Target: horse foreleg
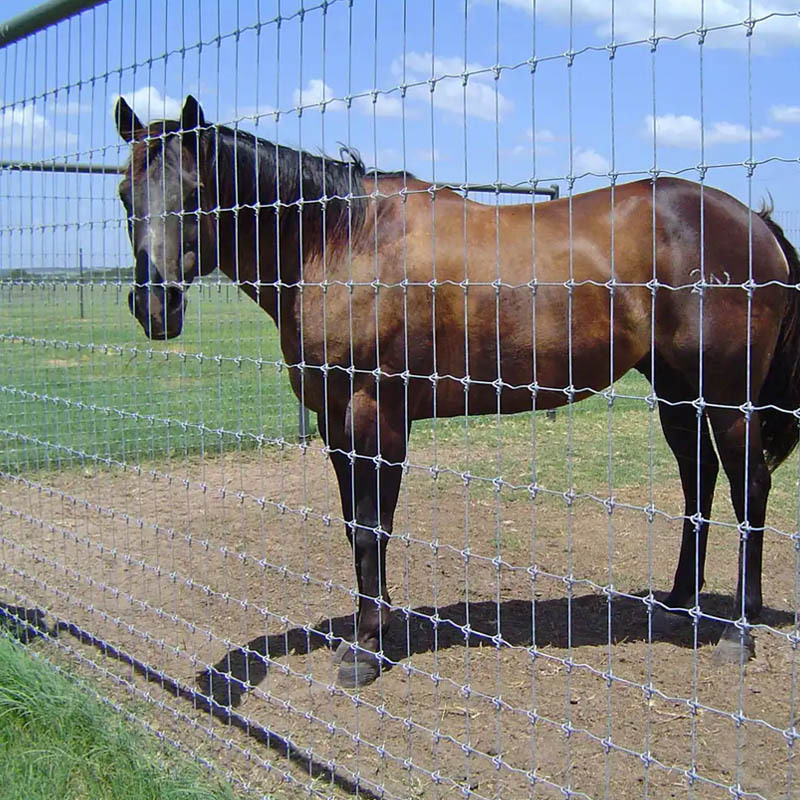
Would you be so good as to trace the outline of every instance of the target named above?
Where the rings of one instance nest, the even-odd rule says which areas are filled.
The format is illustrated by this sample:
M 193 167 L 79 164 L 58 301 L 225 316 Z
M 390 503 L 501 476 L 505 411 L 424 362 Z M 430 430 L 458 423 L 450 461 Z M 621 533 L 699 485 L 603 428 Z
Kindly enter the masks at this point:
M 356 632 L 356 647 L 343 642 L 336 654 L 340 660 L 338 681 L 345 687 L 363 686 L 375 680 L 380 673 L 382 640 L 390 621 L 389 607 L 390 601 L 386 579 L 386 550 L 393 524 L 393 518 L 399 492 L 407 440 L 404 417 L 395 406 L 387 401 L 382 409 L 373 396 L 356 393 L 348 408 L 342 437 L 337 448 L 330 440 L 332 462 L 337 475 L 348 536 L 352 544 L 359 599 Z M 399 416 L 400 425 L 393 424 Z
M 356 647 L 343 646 L 340 650 L 339 683 L 346 687 L 362 686 L 371 682 L 379 675 L 380 659 L 374 655 L 383 650 L 383 637 L 390 623 L 390 602 L 386 574 L 386 554 L 402 473 L 402 467 L 382 464 L 378 467 L 370 460 L 365 462 L 356 455 L 357 462 L 354 466 L 354 491 L 356 498 L 355 522 L 352 537 L 352 541 L 359 596 L 356 637 Z

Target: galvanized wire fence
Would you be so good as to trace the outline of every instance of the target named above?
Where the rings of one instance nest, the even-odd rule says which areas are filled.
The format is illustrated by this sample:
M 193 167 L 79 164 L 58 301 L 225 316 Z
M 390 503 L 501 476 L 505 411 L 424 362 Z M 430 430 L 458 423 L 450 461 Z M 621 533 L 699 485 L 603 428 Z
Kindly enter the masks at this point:
M 64 655 L 110 705 L 255 796 L 384 797 L 792 797 L 797 793 L 798 459 L 774 471 L 766 523 L 759 523 L 755 421 L 773 411 L 787 442 L 799 417 L 787 361 L 769 398 L 753 388 L 765 360 L 794 334 L 781 321 L 797 287 L 790 254 L 752 210 L 771 195 L 774 218 L 797 247 L 800 108 L 793 99 L 800 8 L 787 1 L 683 4 L 551 2 L 431 3 L 113 0 L 49 3 L 0 32 L 0 620 L 47 659 Z M 737 547 L 746 553 L 764 533 L 764 608 L 752 602 L 754 573 L 748 570 L 736 609 Z M 683 535 L 692 598 L 667 596 Z M 678 371 L 693 335 L 701 339 L 679 390 L 657 376 Z M 722 459 L 716 505 L 703 504 L 717 451 Z M 745 393 L 721 393 L 729 375 L 747 374 Z M 735 657 L 714 661 L 715 643 L 725 631 Z M 741 427 L 742 468 L 725 437 Z M 694 192 L 664 209 L 659 191 Z M 701 553 L 706 525 L 710 533 L 705 586 Z M 677 176 L 700 187 L 665 190 Z M 602 344 L 585 349 L 590 328 Z

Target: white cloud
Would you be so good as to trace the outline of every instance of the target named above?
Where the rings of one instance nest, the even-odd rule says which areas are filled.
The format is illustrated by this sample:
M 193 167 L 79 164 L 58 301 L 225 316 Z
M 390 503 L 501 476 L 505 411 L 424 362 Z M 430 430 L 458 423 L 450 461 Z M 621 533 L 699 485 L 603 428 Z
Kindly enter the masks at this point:
M 347 103 L 341 97 L 337 97 L 335 90 L 319 78 L 309 80 L 305 87 L 294 90 L 292 100 L 294 107 L 320 106 L 324 103 L 326 112 L 347 110 Z M 352 107 L 362 114 L 371 116 L 373 112 L 380 117 L 402 117 L 402 103 L 399 97 L 378 93 L 374 102 L 371 95 L 359 95 L 352 100 Z
M 405 106 L 399 94 L 379 92 L 374 96 L 360 92 L 352 101 L 352 107 L 362 115 L 392 118 L 406 117 L 414 118 L 419 116 L 420 104 L 430 104 L 432 95 L 434 108 L 460 115 L 464 113 L 465 105 L 467 115 L 490 121 L 503 117 L 514 107 L 510 100 L 495 90 L 493 73 L 481 73 L 470 76 L 465 87 L 461 76 L 464 70 L 464 62 L 456 58 L 435 57 L 432 62 L 430 54 L 412 52 L 406 53 L 405 80 L 409 83 L 420 83 L 407 89 Z M 294 90 L 292 100 L 294 107 L 311 107 L 325 105 L 326 111 L 345 111 L 348 105 L 331 87 L 318 78 L 309 79 L 305 87 Z M 399 77 L 404 73 L 401 57 L 392 62 L 392 72 Z M 426 82 L 430 77 L 433 62 L 433 78 L 437 81 L 432 94 Z M 467 71 L 483 70 L 480 64 L 467 64 Z
M 652 114 L 647 116 L 645 122 L 645 133 L 651 137 L 655 129 L 656 140 L 658 144 L 677 147 L 695 147 L 699 145 L 701 136 L 700 120 L 688 115 L 680 115 L 668 114 L 654 118 Z
M 436 161 L 445 160 L 438 148 L 419 148 L 414 152 L 414 157 L 419 161 L 430 163 Z
M 711 31 L 706 40 L 707 45 L 713 47 L 747 47 L 746 27 L 740 24 L 750 16 L 757 20 L 768 16 L 754 26 L 753 46 L 762 49 L 800 42 L 800 19 L 796 17 L 797 0 L 753 1 L 751 10 L 751 0 L 705 0 L 704 4 L 695 0 L 670 0 L 656 4 L 655 19 L 655 32 L 657 36 L 675 36 L 695 31 L 703 24 L 707 29 L 723 25 L 735 25 L 731 29 Z M 533 13 L 535 8 L 536 16 L 568 25 L 571 6 L 575 24 L 587 23 L 595 25 L 595 34 L 607 39 L 611 32 L 611 3 L 597 0 L 574 0 L 570 3 L 560 0 L 506 0 L 501 0 L 505 5 Z M 627 0 L 623 3 L 617 3 L 614 21 L 615 38 L 619 41 L 645 39 L 653 35 L 654 21 L 653 0 Z M 697 43 L 697 36 L 687 36 L 686 43 Z M 769 16 L 775 12 L 793 16 Z
M 784 123 L 800 123 L 800 106 L 777 105 L 770 108 L 770 116 L 774 121 Z
M 374 102 L 372 95 L 356 97 L 353 101 L 353 106 L 361 113 L 370 117 L 373 113 L 379 117 L 403 117 L 403 104 L 400 97 L 378 92 L 375 96 Z M 410 116 L 408 109 L 405 116 Z
M 305 87 L 294 90 L 292 98 L 293 105 L 296 107 L 321 106 L 324 102 L 326 111 L 340 111 L 346 108 L 344 101 L 335 99 L 336 95 L 332 87 L 331 87 L 320 79 L 310 79 Z
M 527 132 L 529 139 L 533 140 L 535 137 L 536 143 L 549 143 L 557 141 L 558 137 L 554 132 L 546 128 L 537 130 L 534 137 L 533 131 L 529 128 Z
M 159 90 L 152 86 L 145 86 L 131 93 L 122 94 L 122 96 L 131 107 L 139 119 L 145 124 L 152 120 L 168 119 L 173 120 L 179 119 L 182 106 L 182 102 L 167 95 L 162 96 Z M 116 104 L 117 99 L 115 95 L 112 105 Z
M 54 101 L 53 113 L 65 115 L 75 115 L 90 112 L 92 108 L 90 104 L 82 103 L 77 100 L 71 100 L 65 95 L 57 95 Z
M 77 146 L 77 135 L 57 127 L 44 115 L 40 109 L 52 112 L 56 107 L 47 108 L 45 104 L 24 103 L 13 105 L 0 109 L 0 141 L 5 149 L 14 150 L 33 150 L 38 151 L 55 149 L 60 151 Z
M 726 122 L 716 122 L 711 127 L 710 131 L 706 131 L 706 141 L 710 144 L 744 142 L 749 141 L 751 134 L 750 128 L 742 124 Z M 752 140 L 768 140 L 777 138 L 781 136 L 781 132 L 768 126 L 764 126 L 752 130 Z
M 533 129 L 529 127 L 525 132 L 525 136 L 528 142 L 536 144 L 537 152 L 540 148 L 544 151 L 550 149 L 546 145 L 557 142 L 565 138 L 559 136 L 551 130 L 546 128 L 538 129 L 534 133 Z M 528 144 L 528 151 L 530 151 L 530 144 Z
M 537 158 L 552 154 L 554 149 L 551 144 L 559 141 L 561 137 L 557 136 L 552 130 L 545 128 L 537 129 L 534 136 L 533 128 L 528 127 L 524 133 L 525 143 L 518 143 L 512 147 L 500 151 L 513 157 L 524 157 L 531 158 L 535 145 L 535 154 Z
M 664 146 L 695 148 L 701 145 L 701 121 L 689 115 L 664 114 L 655 118 L 650 114 L 645 118 L 644 133 L 651 138 L 655 128 L 656 144 Z M 746 142 L 750 141 L 751 131 L 746 125 L 722 121 L 706 126 L 704 139 L 707 146 L 719 144 L 728 144 Z M 766 126 L 752 130 L 752 137 L 754 141 L 774 139 L 781 135 L 780 131 Z
M 605 157 L 592 148 L 576 147 L 573 153 L 573 173 L 577 174 L 590 173 L 605 174 L 609 172 L 610 168 L 610 163 Z
M 399 57 L 392 62 L 392 73 L 410 84 L 432 79 L 436 81 L 433 93 L 427 83 L 410 87 L 407 91 L 407 98 L 426 104 L 433 103 L 434 108 L 459 115 L 466 115 L 493 122 L 496 118 L 501 119 L 513 109 L 513 103 L 496 89 L 493 72 L 484 72 L 485 67 L 476 63 L 466 63 L 456 57 L 432 57 L 430 53 L 410 51 L 405 56 L 405 61 Z M 465 71 L 470 74 L 465 85 L 462 76 Z

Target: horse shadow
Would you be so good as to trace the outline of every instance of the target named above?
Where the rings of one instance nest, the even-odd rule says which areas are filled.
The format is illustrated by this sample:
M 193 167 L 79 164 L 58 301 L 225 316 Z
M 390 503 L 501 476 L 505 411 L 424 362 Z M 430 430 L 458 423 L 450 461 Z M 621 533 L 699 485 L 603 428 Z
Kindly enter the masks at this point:
M 672 626 L 657 635 L 651 630 L 645 597 L 646 592 L 631 596 L 615 597 L 610 605 L 604 595 L 586 595 L 570 599 L 521 600 L 460 602 L 438 607 L 426 606 L 394 611 L 383 645 L 383 668 L 386 672 L 404 660 L 419 654 L 456 647 L 527 647 L 563 649 L 588 645 L 655 640 L 668 642 L 684 648 L 694 648 L 694 630 L 688 619 L 685 624 Z M 335 650 L 342 641 L 352 641 L 354 637 L 354 616 L 350 614 L 325 619 L 312 626 L 295 627 L 283 633 L 257 637 L 244 646 L 231 651 L 216 663 L 197 675 L 199 691 L 221 705 L 234 708 L 239 705 L 244 693 L 264 681 L 272 663 L 289 655 L 303 655 L 325 648 Z M 702 614 L 725 619 L 730 617 L 731 597 L 721 594 L 701 594 Z M 758 622 L 774 627 L 791 626 L 795 621 L 792 613 L 764 606 Z M 697 642 L 701 645 L 717 642 L 724 624 L 703 617 L 698 624 Z M 662 601 L 666 593 L 655 596 Z

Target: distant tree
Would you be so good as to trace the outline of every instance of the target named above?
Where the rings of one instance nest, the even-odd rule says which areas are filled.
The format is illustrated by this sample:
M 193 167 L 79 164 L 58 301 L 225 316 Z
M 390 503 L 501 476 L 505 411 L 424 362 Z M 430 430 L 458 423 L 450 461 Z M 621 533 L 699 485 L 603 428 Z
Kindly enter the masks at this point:
M 10 270 L 0 270 L 0 280 L 9 281 L 21 281 L 34 280 L 35 276 L 24 269 L 20 268 L 15 268 Z

